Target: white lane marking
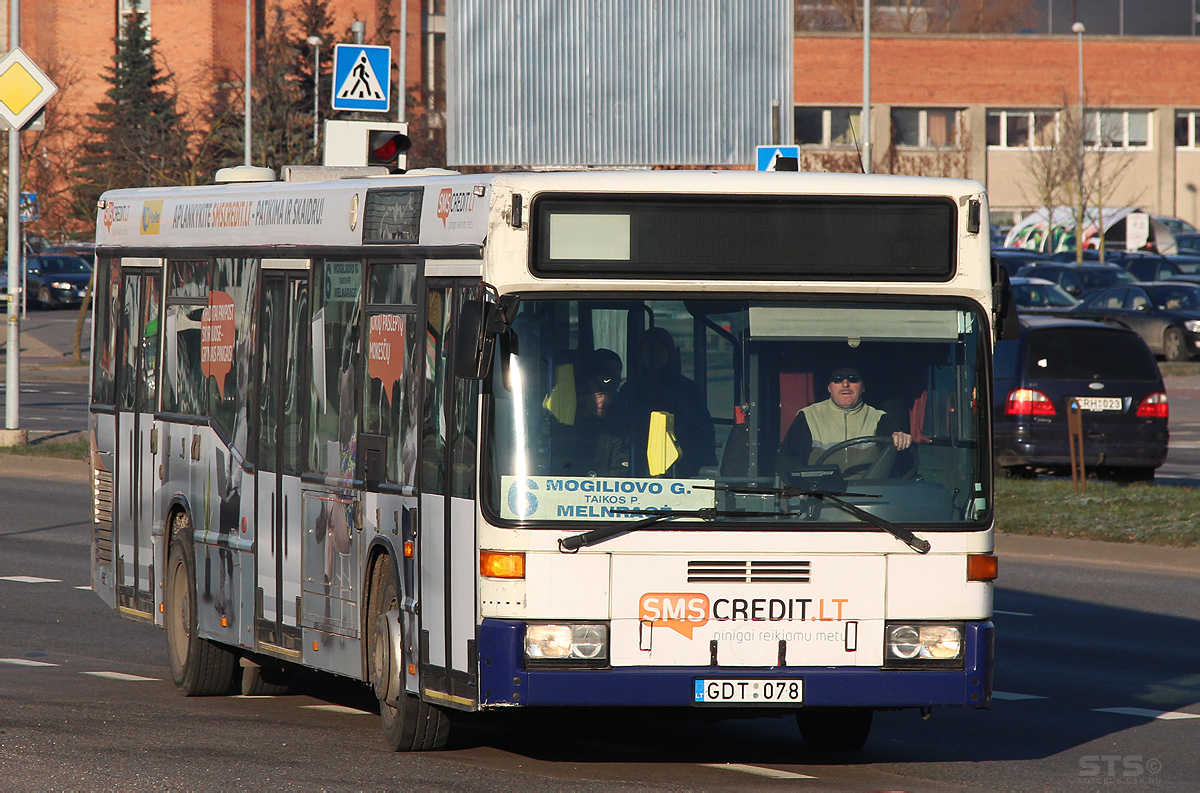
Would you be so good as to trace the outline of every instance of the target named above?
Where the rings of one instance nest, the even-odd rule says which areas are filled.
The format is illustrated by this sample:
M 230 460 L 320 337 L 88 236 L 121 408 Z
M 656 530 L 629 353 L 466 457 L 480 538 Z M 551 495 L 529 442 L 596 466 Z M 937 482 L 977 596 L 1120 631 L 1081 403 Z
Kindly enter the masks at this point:
M 1027 700 L 1048 699 L 1044 696 L 1007 692 L 993 690 L 992 695 L 993 699 L 1016 701 L 1023 700 Z
M 1092 709 L 1096 712 L 1112 713 L 1158 719 L 1167 720 L 1200 719 L 1200 714 L 1175 711 L 1169 712 L 1141 708 L 1127 707 L 1109 708 Z
M 306 705 L 301 707 L 309 709 L 319 710 L 328 712 L 349 714 L 354 715 L 367 715 L 367 711 L 349 707 L 329 704 L 330 705 Z
M 115 672 L 100 671 L 98 672 L 82 672 L 81 674 L 120 681 L 139 682 L 150 682 L 159 680 L 160 679 L 146 677 L 123 673 Z
M 88 585 L 83 585 L 79 586 L 76 586 L 75 589 L 79 590 L 88 591 L 92 591 L 92 586 Z
M 775 769 L 742 764 L 702 764 L 702 767 L 706 767 L 740 772 L 765 777 L 777 779 L 814 779 L 818 777 Z
M 1008 611 L 993 609 L 993 614 L 1000 614 L 1012 616 L 1031 617 L 1037 616 L 1035 614 L 1029 613 L 1012 611 Z
M 28 576 L 0 576 L 0 580 L 10 581 L 20 583 L 27 583 L 31 584 L 38 583 L 59 583 L 60 579 L 52 579 Z
M 35 667 L 54 667 L 59 665 L 54 663 L 36 661 L 23 658 L 0 658 L 0 664 L 4 664 Z

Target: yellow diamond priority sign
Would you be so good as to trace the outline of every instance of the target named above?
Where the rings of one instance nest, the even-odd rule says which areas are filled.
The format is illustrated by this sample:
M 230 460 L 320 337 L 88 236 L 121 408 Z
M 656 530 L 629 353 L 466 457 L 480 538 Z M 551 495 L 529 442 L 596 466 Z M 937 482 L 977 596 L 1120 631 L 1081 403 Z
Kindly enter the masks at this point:
M 0 62 L 0 117 L 13 128 L 20 129 L 30 122 L 46 103 L 57 91 L 57 87 L 21 49 L 11 50 Z

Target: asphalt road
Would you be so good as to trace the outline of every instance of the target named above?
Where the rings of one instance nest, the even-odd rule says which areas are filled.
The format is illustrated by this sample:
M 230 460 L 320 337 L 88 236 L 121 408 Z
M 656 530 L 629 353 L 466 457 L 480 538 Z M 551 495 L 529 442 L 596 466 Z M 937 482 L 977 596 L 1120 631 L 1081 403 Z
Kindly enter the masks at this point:
M 448 752 L 398 756 L 384 750 L 369 695 L 358 685 L 314 673 L 304 678 L 294 694 L 268 698 L 183 698 L 170 683 L 162 631 L 115 615 L 88 589 L 88 492 L 85 466 L 0 457 L 0 681 L 0 779 L 11 789 L 229 789 L 233 788 L 509 790 L 590 788 L 739 789 L 802 783 L 842 789 L 1092 789 L 1131 784 L 1178 791 L 1200 788 L 1200 758 L 1193 749 L 1200 720 L 1200 623 L 1200 552 L 1001 536 L 1002 570 L 996 597 L 996 699 L 990 711 L 942 710 L 923 721 L 915 710 L 880 713 L 865 751 L 848 759 L 807 752 L 789 718 L 698 722 L 672 715 L 559 711 L 460 725 Z

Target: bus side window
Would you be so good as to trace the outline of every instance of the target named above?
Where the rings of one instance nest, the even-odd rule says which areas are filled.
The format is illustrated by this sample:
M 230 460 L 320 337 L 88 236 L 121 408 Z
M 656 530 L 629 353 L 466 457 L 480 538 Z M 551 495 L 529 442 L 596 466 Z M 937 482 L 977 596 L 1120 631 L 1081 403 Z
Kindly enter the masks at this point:
M 95 297 L 94 301 L 95 309 L 93 313 L 95 329 L 95 337 L 92 388 L 92 401 L 96 404 L 111 405 L 115 403 L 115 363 L 113 358 L 115 321 L 120 315 L 113 301 L 117 298 L 119 283 L 119 269 L 108 259 L 104 258 L 99 260 L 94 279 Z
M 474 499 L 476 474 L 478 406 L 476 398 L 478 391 L 478 381 L 455 377 L 454 382 L 452 411 L 454 435 L 451 468 L 450 496 Z M 456 298 L 458 308 L 470 295 L 466 289 L 459 289 Z
M 446 335 L 449 330 L 451 306 L 448 288 L 433 288 L 428 291 L 426 310 L 424 393 L 422 440 L 421 492 L 428 494 L 445 495 L 445 467 L 446 443 L 448 430 L 445 407 L 445 389 L 449 347 Z
M 373 264 L 370 269 L 367 302 L 367 371 L 363 383 L 363 432 L 385 439 L 383 481 L 394 484 L 414 484 L 414 466 L 404 464 L 415 459 L 416 447 L 411 414 L 415 407 L 412 371 L 412 360 L 416 353 L 415 341 L 418 335 L 414 302 L 415 298 L 416 264 Z
M 311 337 L 312 375 L 310 438 L 308 471 L 345 480 L 354 477 L 356 469 L 355 448 L 358 384 L 362 366 L 359 340 L 362 282 L 362 261 L 325 261 L 318 263 L 313 281 L 314 287 Z

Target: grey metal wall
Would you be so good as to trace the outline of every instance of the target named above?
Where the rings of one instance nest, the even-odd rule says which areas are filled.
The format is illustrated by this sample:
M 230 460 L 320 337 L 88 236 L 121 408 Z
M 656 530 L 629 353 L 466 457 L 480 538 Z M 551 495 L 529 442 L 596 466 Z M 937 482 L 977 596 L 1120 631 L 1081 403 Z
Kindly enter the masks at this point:
M 779 102 L 779 142 L 792 142 L 792 3 L 788 0 L 449 0 L 447 11 L 447 160 L 453 165 L 754 165 L 754 146 L 773 143 L 772 100 Z

